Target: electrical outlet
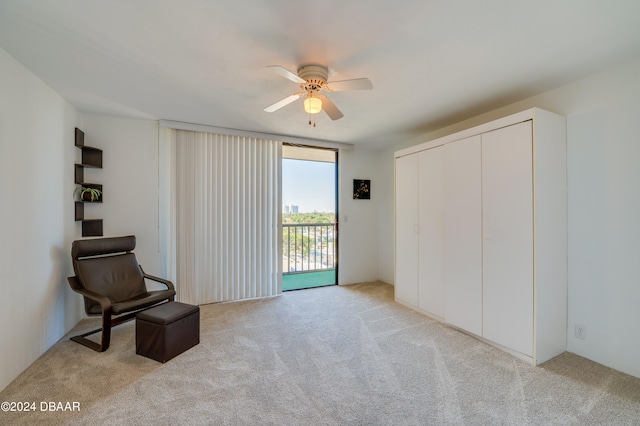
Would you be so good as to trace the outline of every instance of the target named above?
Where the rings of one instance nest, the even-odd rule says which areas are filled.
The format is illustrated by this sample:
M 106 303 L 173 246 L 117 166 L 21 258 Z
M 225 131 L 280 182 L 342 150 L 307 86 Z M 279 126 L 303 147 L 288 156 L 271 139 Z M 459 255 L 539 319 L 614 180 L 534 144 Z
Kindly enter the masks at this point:
M 576 324 L 575 327 L 574 333 L 576 338 L 583 340 L 586 340 L 586 328 L 585 326 L 580 324 Z

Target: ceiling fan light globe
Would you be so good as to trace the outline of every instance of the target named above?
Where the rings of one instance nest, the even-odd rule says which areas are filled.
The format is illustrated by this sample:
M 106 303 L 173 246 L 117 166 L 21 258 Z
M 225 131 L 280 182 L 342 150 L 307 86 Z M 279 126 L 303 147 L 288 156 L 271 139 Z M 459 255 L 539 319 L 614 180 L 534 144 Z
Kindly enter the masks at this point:
M 322 109 L 322 102 L 320 99 L 313 97 L 308 97 L 308 98 L 304 100 L 304 109 L 307 113 L 311 114 L 315 114 L 319 113 Z

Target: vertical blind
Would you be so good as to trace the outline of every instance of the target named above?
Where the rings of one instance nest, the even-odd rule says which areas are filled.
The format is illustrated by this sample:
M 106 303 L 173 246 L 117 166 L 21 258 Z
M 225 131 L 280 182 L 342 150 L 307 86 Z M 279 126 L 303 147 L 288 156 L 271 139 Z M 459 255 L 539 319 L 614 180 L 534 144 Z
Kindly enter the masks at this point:
M 198 304 L 273 296 L 281 292 L 281 265 L 279 219 L 281 199 L 280 190 L 281 173 L 280 168 L 281 143 L 277 141 L 238 136 L 179 130 L 172 130 L 172 141 L 175 145 L 175 258 L 178 299 L 187 303 Z

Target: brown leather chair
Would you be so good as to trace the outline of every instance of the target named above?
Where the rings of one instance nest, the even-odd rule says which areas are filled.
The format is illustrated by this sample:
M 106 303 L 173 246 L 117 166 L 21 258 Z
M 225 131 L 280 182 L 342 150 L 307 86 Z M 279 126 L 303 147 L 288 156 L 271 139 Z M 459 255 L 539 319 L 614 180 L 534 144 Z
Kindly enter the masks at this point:
M 73 241 L 71 253 L 75 276 L 68 279 L 71 289 L 83 295 L 87 316 L 102 316 L 102 327 L 70 339 L 99 352 L 106 351 L 110 343 L 111 327 L 121 324 L 134 318 L 138 311 L 162 303 L 174 300 L 175 292 L 173 284 L 169 281 L 146 274 L 139 265 L 133 252 L 136 244 L 136 236 L 126 236 Z M 164 284 L 168 289 L 148 291 L 146 286 L 145 278 Z M 85 338 L 102 330 L 101 344 Z

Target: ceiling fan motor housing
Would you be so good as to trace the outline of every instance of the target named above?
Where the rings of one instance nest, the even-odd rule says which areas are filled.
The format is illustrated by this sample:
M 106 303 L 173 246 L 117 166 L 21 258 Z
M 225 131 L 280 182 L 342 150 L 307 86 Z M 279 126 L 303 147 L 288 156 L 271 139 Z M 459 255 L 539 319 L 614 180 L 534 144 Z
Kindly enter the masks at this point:
M 299 68 L 297 74 L 298 76 L 306 81 L 305 85 L 300 83 L 300 87 L 307 92 L 319 92 L 326 87 L 328 75 L 328 68 L 318 65 L 306 65 Z

